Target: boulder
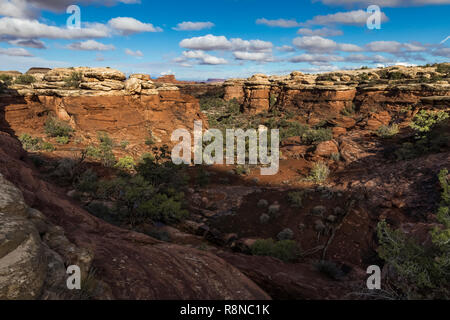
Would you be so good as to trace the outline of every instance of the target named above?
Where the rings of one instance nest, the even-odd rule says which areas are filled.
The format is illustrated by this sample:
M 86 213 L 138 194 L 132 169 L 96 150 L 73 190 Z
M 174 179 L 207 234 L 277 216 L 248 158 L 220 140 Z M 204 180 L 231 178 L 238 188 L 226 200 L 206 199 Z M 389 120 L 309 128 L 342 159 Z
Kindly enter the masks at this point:
M 140 93 L 142 89 L 141 80 L 140 80 L 136 78 L 131 78 L 125 81 L 125 89 L 128 93 L 133 94 L 140 94 Z
M 315 151 L 315 154 L 319 156 L 326 157 L 328 157 L 332 155 L 333 154 L 337 154 L 339 151 L 338 147 L 335 141 L 324 141 L 326 142 L 321 142 L 317 147 Z
M 128 77 L 131 79 L 133 78 L 138 79 L 144 81 L 151 81 L 151 78 L 149 74 L 132 74 Z

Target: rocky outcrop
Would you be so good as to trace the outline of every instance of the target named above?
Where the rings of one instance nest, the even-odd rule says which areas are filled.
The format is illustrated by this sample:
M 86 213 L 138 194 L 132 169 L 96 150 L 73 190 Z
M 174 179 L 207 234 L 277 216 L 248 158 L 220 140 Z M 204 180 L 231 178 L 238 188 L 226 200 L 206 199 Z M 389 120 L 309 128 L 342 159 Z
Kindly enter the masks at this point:
M 12 85 L 0 93 L 1 104 L 5 120 L 17 136 L 26 133 L 39 136 L 43 134 L 43 127 L 46 120 L 50 116 L 55 116 L 62 120 L 69 122 L 73 129 L 80 134 L 78 138 L 82 141 L 96 138 L 98 131 L 104 131 L 117 141 L 126 140 L 133 145 L 142 144 L 151 136 L 153 141 L 170 144 L 170 135 L 175 129 L 182 128 L 193 129 L 194 120 L 204 120 L 197 99 L 183 93 L 179 88 L 169 84 L 156 84 L 151 80 L 149 75 L 141 74 L 133 74 L 126 81 L 124 74 L 117 70 L 106 68 L 74 68 L 72 69 L 54 69 L 44 75 L 44 80 L 35 82 L 30 85 Z M 69 86 L 72 82 L 66 80 L 76 73 L 79 83 L 78 88 Z M 6 123 L 2 126 L 6 131 Z
M 236 99 L 241 105 L 244 101 L 245 96 L 244 95 L 244 86 L 245 80 L 243 79 L 230 79 L 226 81 L 225 81 L 223 85 L 225 90 L 224 99 L 227 101 L 231 101 L 229 100 Z
M 66 288 L 66 265 L 78 265 L 86 276 L 89 272 L 93 257 L 88 250 L 76 246 L 67 239 L 63 229 L 52 224 L 40 211 L 30 208 L 26 204 L 21 191 L 0 174 L 0 300 L 49 299 L 65 299 L 73 297 L 73 293 Z M 102 292 L 106 297 L 107 292 Z
M 0 276 L 0 299 L 21 299 L 56 298 L 70 294 L 60 285 L 65 278 L 65 264 L 79 264 L 86 275 L 86 269 L 95 268 L 92 281 L 103 290 L 89 292 L 90 298 L 103 299 L 239 299 L 269 299 L 268 295 L 238 270 L 220 258 L 209 253 L 173 244 L 163 243 L 143 234 L 121 229 L 96 218 L 81 209 L 68 198 L 56 187 L 39 179 L 19 142 L 7 134 L 0 132 L 0 172 L 3 177 L 0 181 Z M 59 288 L 58 296 L 47 294 L 51 288 Z
M 313 114 L 321 119 L 332 118 L 344 110 L 356 108 L 363 112 L 382 110 L 386 108 L 398 109 L 421 103 L 431 104 L 435 103 L 445 105 L 446 101 L 443 97 L 450 96 L 449 75 L 438 73 L 435 67 L 405 67 L 397 66 L 383 69 L 366 69 L 335 72 L 318 75 L 309 75 L 296 71 L 287 76 L 269 76 L 258 74 L 246 80 L 238 79 L 230 79 L 224 83 L 225 95 L 225 100 L 237 99 L 243 106 L 243 110 L 250 113 L 257 113 L 267 111 L 271 108 L 282 110 L 288 110 L 307 117 Z

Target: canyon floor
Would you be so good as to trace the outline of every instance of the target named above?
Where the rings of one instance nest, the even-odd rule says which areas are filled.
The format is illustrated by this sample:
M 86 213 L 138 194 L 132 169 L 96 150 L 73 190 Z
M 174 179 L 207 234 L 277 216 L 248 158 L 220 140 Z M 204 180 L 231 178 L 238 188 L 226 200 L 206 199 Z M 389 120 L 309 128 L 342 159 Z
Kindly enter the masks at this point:
M 0 299 L 259 299 L 374 299 L 449 298 L 449 272 L 437 275 L 440 268 L 446 269 L 450 251 L 448 245 L 437 245 L 432 230 L 449 230 L 438 212 L 448 212 L 448 170 L 450 166 L 450 64 L 420 67 L 396 67 L 335 72 L 321 75 L 308 75 L 296 72 L 284 77 L 260 75 L 213 84 L 186 83 L 170 79 L 153 80 L 146 74 L 126 76 L 118 70 L 103 68 L 44 69 L 27 79 L 1 78 L 0 91 Z M 204 128 L 280 129 L 280 166 L 277 175 L 262 177 L 258 166 L 222 165 L 175 166 L 170 162 L 171 134 L 176 129 L 193 130 L 195 120 L 202 120 Z M 81 266 L 83 290 L 75 292 L 66 289 L 66 268 L 70 265 Z M 367 291 L 367 268 L 374 265 L 382 269 L 382 290 Z M 416 250 L 437 263 L 432 270 L 406 255 L 407 249 Z M 417 274 L 424 275 L 428 282 L 416 283 Z

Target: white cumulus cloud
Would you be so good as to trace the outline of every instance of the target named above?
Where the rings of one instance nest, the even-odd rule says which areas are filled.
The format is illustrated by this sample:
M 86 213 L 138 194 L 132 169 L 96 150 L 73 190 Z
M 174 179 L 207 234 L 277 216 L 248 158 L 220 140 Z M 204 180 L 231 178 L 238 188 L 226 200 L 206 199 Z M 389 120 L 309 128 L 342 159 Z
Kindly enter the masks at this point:
M 259 40 L 245 40 L 238 38 L 228 40 L 225 36 L 216 36 L 209 34 L 204 36 L 185 39 L 180 42 L 180 47 L 193 50 L 214 51 L 218 50 L 227 51 L 251 51 L 255 52 L 262 51 L 271 51 L 274 45 L 270 42 Z
M 265 25 L 272 27 L 291 28 L 300 26 L 300 24 L 294 19 L 289 20 L 283 19 L 269 20 L 265 18 L 261 18 L 256 20 L 256 24 L 260 24 Z
M 307 36 L 303 37 L 298 37 L 293 40 L 293 44 L 298 48 L 306 51 L 312 53 L 325 53 L 329 52 L 338 51 L 353 52 L 362 51 L 362 48 L 356 45 L 352 44 L 341 44 L 329 39 L 318 36 Z
M 159 27 L 155 27 L 152 23 L 144 23 L 134 18 L 128 17 L 118 17 L 112 19 L 108 21 L 108 25 L 112 28 L 118 32 L 123 35 L 129 35 L 137 33 L 146 32 L 160 32 L 164 31 Z
M 0 55 L 15 56 L 28 57 L 32 57 L 33 55 L 25 49 L 21 48 L 0 48 Z
M 176 60 L 176 62 L 181 63 L 186 63 L 189 59 L 193 59 L 197 61 L 199 64 L 206 65 L 215 65 L 226 64 L 228 63 L 226 59 L 221 58 L 208 54 L 201 50 L 193 50 L 189 51 L 184 51 L 182 55 L 184 55 Z
M 128 55 L 136 57 L 142 57 L 145 55 L 141 52 L 143 51 L 138 50 L 134 51 L 127 48 L 126 50 L 125 48 L 125 53 Z
M 209 29 L 215 26 L 214 23 L 210 22 L 182 22 L 177 25 L 177 27 L 173 28 L 174 30 L 181 31 L 197 31 L 207 29 Z
M 333 25 L 337 24 L 348 25 L 366 25 L 368 18 L 373 14 L 363 10 L 353 10 L 355 11 L 339 12 L 332 14 L 315 16 L 314 18 L 305 22 L 304 25 Z M 381 22 L 386 22 L 389 20 L 385 13 L 381 11 Z
M 114 45 L 106 45 L 102 43 L 98 42 L 94 40 L 87 40 L 85 41 L 72 43 L 66 46 L 66 48 L 71 50 L 90 51 L 104 51 L 115 50 L 115 49 Z

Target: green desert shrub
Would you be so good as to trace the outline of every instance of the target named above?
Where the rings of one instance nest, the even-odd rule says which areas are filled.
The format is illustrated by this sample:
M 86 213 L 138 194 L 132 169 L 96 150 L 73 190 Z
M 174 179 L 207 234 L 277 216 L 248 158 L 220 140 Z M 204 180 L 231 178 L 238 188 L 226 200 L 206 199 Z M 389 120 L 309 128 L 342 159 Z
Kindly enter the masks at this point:
M 267 224 L 270 220 L 270 216 L 267 214 L 262 214 L 259 219 L 261 224 Z
M 280 205 L 276 203 L 273 204 L 268 207 L 268 214 L 272 217 L 277 217 L 279 215 L 280 209 Z
M 398 134 L 399 132 L 399 128 L 397 124 L 393 124 L 387 126 L 385 125 L 381 126 L 377 131 L 377 135 L 382 138 L 390 138 Z
M 136 164 L 134 160 L 131 156 L 126 156 L 121 158 L 120 158 L 115 165 L 116 168 L 121 169 L 128 170 L 132 170 L 135 168 Z
M 141 205 L 138 209 L 140 215 L 151 220 L 155 221 L 159 221 L 165 223 L 172 223 L 180 221 L 184 219 L 188 216 L 188 211 L 184 209 L 181 201 L 176 197 L 169 197 L 165 194 L 157 194 L 146 202 Z
M 49 117 L 46 121 L 44 125 L 44 130 L 48 137 L 65 137 L 70 138 L 72 135 L 74 131 L 72 127 L 68 124 L 65 122 L 60 120 L 53 117 Z
M 22 134 L 19 138 L 19 140 L 22 144 L 23 148 L 28 151 L 54 151 L 54 147 L 51 143 L 47 142 L 46 142 L 41 138 L 32 137 L 31 135 L 27 134 Z
M 151 146 L 155 144 L 155 142 L 154 138 L 150 135 L 146 138 L 145 143 L 147 146 Z
M 291 229 L 287 228 L 283 230 L 277 235 L 278 240 L 282 241 L 283 240 L 292 240 L 294 236 L 294 232 Z
M 126 150 L 129 144 L 130 143 L 126 140 L 124 140 L 120 142 L 120 147 L 122 150 Z
M 91 169 L 88 169 L 85 171 L 75 179 L 74 186 L 78 191 L 82 192 L 95 193 L 97 189 L 98 185 L 98 178 L 96 173 Z
M 300 255 L 300 251 L 298 246 L 296 242 L 291 240 L 284 240 L 275 242 L 273 239 L 263 239 L 259 240 L 256 240 L 254 244 L 251 247 L 251 251 L 253 255 L 260 256 L 271 256 L 286 262 L 290 262 L 294 261 L 298 259 Z
M 280 124 L 280 140 L 283 140 L 287 138 L 299 136 L 303 136 L 309 129 L 309 127 L 300 123 L 296 122 L 288 121 Z M 274 125 L 269 125 L 269 128 L 277 128 L 277 124 L 272 124 Z
M 55 137 L 57 138 L 55 139 L 58 144 L 62 144 L 64 145 L 69 143 L 70 139 L 68 136 L 57 136 L 59 137 Z
M 318 144 L 322 142 L 328 141 L 333 139 L 333 134 L 331 129 L 327 128 L 320 128 L 318 129 L 310 129 L 305 132 L 302 136 L 302 141 L 307 144 Z
M 13 77 L 9 75 L 5 74 L 0 74 L 0 80 L 3 81 L 6 86 L 7 86 L 11 85 L 13 81 Z
M 275 106 L 278 100 L 277 96 L 274 94 L 270 94 L 270 96 L 269 103 L 271 108 Z
M 447 112 L 443 111 L 420 110 L 418 114 L 416 114 L 409 126 L 420 133 L 426 133 L 431 131 L 433 127 L 434 127 L 441 122 L 449 118 L 449 114 Z
M 250 167 L 242 165 L 238 165 L 234 170 L 235 174 L 239 175 L 240 176 L 245 176 L 250 174 L 251 172 L 251 171 Z
M 297 191 L 293 192 L 290 192 L 288 195 L 288 200 L 291 206 L 291 207 L 298 208 L 302 208 L 303 206 L 303 201 L 304 193 L 301 191 Z
M 14 82 L 17 84 L 20 84 L 27 85 L 35 82 L 36 80 L 32 75 L 22 74 L 24 75 L 19 75 L 15 80 Z
M 450 64 L 448 63 L 440 63 L 442 64 L 437 64 L 436 69 L 437 72 L 446 74 L 450 73 Z
M 442 189 L 441 202 L 436 216 L 439 226 L 435 227 L 430 233 L 432 243 L 424 245 L 415 240 L 410 234 L 406 234 L 400 230 L 392 230 L 385 221 L 379 222 L 377 231 L 379 242 L 378 254 L 385 262 L 395 270 L 396 276 L 391 281 L 394 286 L 401 292 L 405 298 L 412 299 L 450 299 L 450 293 L 450 192 L 448 174 L 448 169 L 443 169 L 438 176 Z
M 307 180 L 312 181 L 317 183 L 321 183 L 325 181 L 328 177 L 330 173 L 330 171 L 328 167 L 325 163 L 321 162 L 316 162 L 310 172 L 309 177 L 308 175 Z
M 79 88 L 80 85 L 82 81 L 83 77 L 81 72 L 72 72 L 70 76 L 69 76 L 64 79 L 65 87 L 70 88 Z
M 355 114 L 356 110 L 356 105 L 354 104 L 351 105 L 353 106 L 349 106 L 345 108 L 341 111 L 341 114 L 345 116 L 351 116 Z M 365 80 L 368 80 L 368 77 L 366 73 L 367 79 Z
M 320 261 L 314 265 L 317 270 L 322 273 L 334 280 L 341 280 L 344 275 L 343 271 L 333 262 L 331 261 L 327 261 L 324 260 Z
M 338 151 L 338 153 L 335 153 L 331 154 L 330 159 L 331 159 L 336 162 L 339 162 L 341 159 L 341 155 Z
M 269 204 L 267 200 L 263 199 L 260 199 L 257 204 L 258 207 L 260 208 L 264 208 L 268 207 Z
M 114 143 L 113 141 L 106 132 L 99 132 L 98 135 L 99 146 L 88 146 L 86 150 L 86 155 L 90 157 L 101 161 L 104 166 L 108 167 L 112 167 L 117 163 L 115 156 L 113 152 L 113 147 Z
M 175 165 L 171 160 L 169 162 L 170 156 L 167 152 L 167 146 L 161 146 L 163 147 L 153 149 L 153 156 L 145 157 L 136 165 L 136 172 L 143 177 L 153 185 L 164 189 L 168 187 L 178 189 L 186 185 L 188 181 L 188 177 L 183 172 L 184 166 L 180 165 L 181 166 Z

